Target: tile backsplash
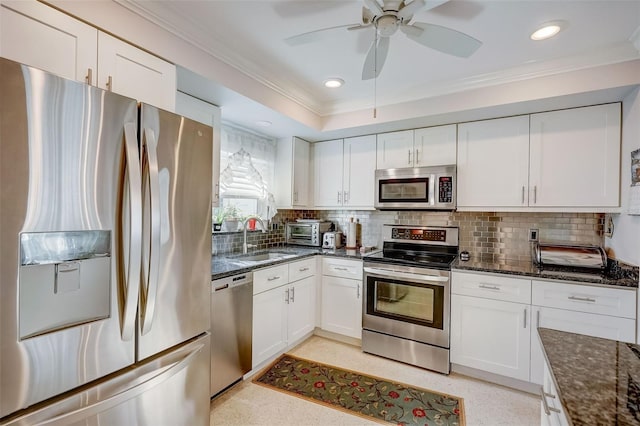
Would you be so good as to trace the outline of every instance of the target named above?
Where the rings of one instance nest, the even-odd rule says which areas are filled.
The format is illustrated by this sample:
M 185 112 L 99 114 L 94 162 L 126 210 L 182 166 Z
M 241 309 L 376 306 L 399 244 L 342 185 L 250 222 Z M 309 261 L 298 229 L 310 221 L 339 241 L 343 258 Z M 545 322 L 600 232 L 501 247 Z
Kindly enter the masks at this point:
M 248 232 L 248 243 L 257 245 L 258 250 L 284 244 L 284 223 L 300 218 L 332 220 L 336 225 L 338 230 L 345 232 L 351 218 L 360 223 L 360 244 L 381 247 L 381 225 L 388 224 L 443 226 L 459 226 L 460 250 L 465 250 L 491 260 L 529 260 L 531 255 L 531 244 L 528 240 L 530 229 L 539 229 L 539 241 L 584 244 L 603 245 L 604 214 L 595 213 L 469 212 L 390 211 L 336 210 L 319 211 L 315 210 L 280 210 L 272 221 L 272 230 L 266 233 L 256 232 Z M 241 231 L 230 233 L 214 233 L 212 240 L 212 254 L 241 252 L 243 236 Z

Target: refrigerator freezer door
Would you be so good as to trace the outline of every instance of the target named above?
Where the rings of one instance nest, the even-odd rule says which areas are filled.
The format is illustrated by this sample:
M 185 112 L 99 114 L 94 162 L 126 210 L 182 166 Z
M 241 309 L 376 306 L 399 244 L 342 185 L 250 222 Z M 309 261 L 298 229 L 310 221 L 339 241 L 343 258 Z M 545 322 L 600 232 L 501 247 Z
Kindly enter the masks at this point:
M 127 290 L 138 286 L 127 286 L 121 267 L 132 253 L 120 249 L 124 237 L 121 231 L 134 215 L 119 216 L 121 204 L 130 204 L 126 184 L 124 143 L 125 123 L 137 123 L 137 104 L 133 100 L 0 58 L 0 178 L 1 184 L 0 237 L 0 378 L 0 418 L 130 365 L 135 361 L 135 337 L 126 338 L 120 319 L 125 310 Z M 55 233 L 43 239 L 44 255 L 31 260 L 28 267 L 42 270 L 35 279 L 21 279 L 22 256 L 28 248 L 21 246 L 24 234 L 34 238 L 40 233 Z M 110 253 L 90 253 L 72 246 L 78 242 L 78 235 L 90 237 L 95 231 L 109 235 Z M 93 280 L 92 256 L 109 275 L 107 279 Z M 21 316 L 28 321 L 20 325 L 21 309 L 40 310 L 37 317 Z M 34 296 L 46 301 L 37 306 L 22 298 Z M 86 312 L 85 295 L 99 312 Z M 101 294 L 107 294 L 108 300 L 104 306 Z M 83 247 L 95 246 L 85 241 Z
M 211 127 L 142 103 L 140 115 L 140 138 L 142 162 L 143 212 L 143 284 L 141 288 L 139 315 L 138 359 L 142 360 L 209 330 L 210 326 L 209 298 L 211 245 L 212 145 L 213 135 Z
M 209 381 L 208 377 L 210 337 L 207 333 L 200 338 L 142 364 L 133 369 L 109 377 L 94 386 L 88 386 L 45 407 L 0 424 L 4 426 L 48 425 L 81 426 L 92 425 L 111 426 L 134 425 L 162 425 L 209 426 Z

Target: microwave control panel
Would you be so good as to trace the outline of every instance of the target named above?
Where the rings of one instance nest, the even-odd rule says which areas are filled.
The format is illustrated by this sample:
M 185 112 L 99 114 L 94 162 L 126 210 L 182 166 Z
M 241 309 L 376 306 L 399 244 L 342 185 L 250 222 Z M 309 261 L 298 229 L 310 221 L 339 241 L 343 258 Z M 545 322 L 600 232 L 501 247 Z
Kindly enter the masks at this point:
M 453 200 L 453 180 L 452 176 L 439 176 L 438 179 L 438 197 L 439 203 L 451 203 Z

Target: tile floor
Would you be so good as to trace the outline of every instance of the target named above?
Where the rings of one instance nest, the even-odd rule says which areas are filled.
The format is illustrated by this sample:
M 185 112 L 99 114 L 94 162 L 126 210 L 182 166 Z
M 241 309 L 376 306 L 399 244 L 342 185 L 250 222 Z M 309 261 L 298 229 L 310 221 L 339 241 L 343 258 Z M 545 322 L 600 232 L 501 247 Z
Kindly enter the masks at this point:
M 467 426 L 485 425 L 490 426 L 540 426 L 540 399 L 534 395 L 491 384 L 454 373 L 447 376 L 379 357 L 363 353 L 360 348 L 321 337 L 313 336 L 289 352 L 294 355 L 345 368 L 461 397 L 464 401 Z M 210 424 L 217 426 L 273 425 L 340 426 L 380 424 L 333 409 L 254 384 L 247 380 L 237 384 L 212 402 Z

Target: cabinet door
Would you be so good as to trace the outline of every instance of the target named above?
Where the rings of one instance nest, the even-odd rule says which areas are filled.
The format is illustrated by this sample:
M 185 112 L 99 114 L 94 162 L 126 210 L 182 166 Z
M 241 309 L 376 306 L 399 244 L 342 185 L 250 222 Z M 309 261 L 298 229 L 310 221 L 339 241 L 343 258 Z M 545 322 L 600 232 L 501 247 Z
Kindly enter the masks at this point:
M 343 159 L 343 139 L 315 143 L 313 144 L 314 156 L 314 199 L 316 207 L 331 207 L 342 206 L 342 181 Z
M 293 140 L 293 165 L 292 178 L 293 184 L 292 203 L 294 207 L 309 207 L 309 180 L 310 158 L 310 145 L 307 141 L 294 137 Z
M 417 167 L 428 166 L 451 165 L 456 165 L 456 150 L 457 126 L 453 123 L 452 125 L 440 126 L 418 129 L 414 130 L 414 165 Z
M 176 69 L 174 65 L 107 34 L 99 32 L 98 37 L 98 86 L 151 105 L 173 112 L 175 108 L 176 78 Z
M 315 318 L 316 294 L 315 277 L 308 277 L 294 283 L 289 289 L 288 320 L 288 337 L 287 341 L 288 345 L 296 342 L 315 329 Z
M 534 323 L 534 330 L 531 334 L 531 382 L 542 384 L 544 357 L 537 331 L 538 327 L 546 328 L 627 342 L 635 342 L 635 319 L 623 318 L 611 316 L 544 307 L 533 306 L 532 319 Z
M 458 125 L 457 180 L 457 207 L 517 207 L 528 206 L 529 128 L 529 116 L 518 116 L 508 118 L 465 123 Z
M 213 127 L 213 136 L 212 181 L 213 194 L 212 195 L 212 205 L 215 207 L 219 206 L 219 187 L 220 165 L 221 116 L 221 111 L 219 107 L 196 98 L 181 92 L 176 92 L 176 113 L 208 125 Z
M 322 329 L 328 331 L 356 338 L 361 339 L 362 335 L 362 310 L 361 281 L 343 278 L 327 276 L 322 276 L 322 300 L 321 325 Z
M 3 1 L 0 5 L 0 56 L 50 72 L 66 78 L 95 84 L 95 75 L 97 64 L 97 30 L 65 14 L 34 0 L 35 1 Z M 88 81 L 88 70 L 91 70 L 93 81 Z
M 493 300 L 453 294 L 451 301 L 451 362 L 505 376 L 527 381 L 529 380 L 530 334 L 530 305 Z
M 376 168 L 381 169 L 411 167 L 414 165 L 414 155 L 413 151 L 414 139 L 414 130 L 401 131 L 381 134 L 377 134 L 376 164 Z
M 253 320 L 252 343 L 252 366 L 254 368 L 269 358 L 283 351 L 287 343 L 287 310 L 286 303 L 287 297 L 286 288 L 283 286 L 253 296 Z
M 531 115 L 531 138 L 530 183 L 533 192 L 530 199 L 530 206 L 547 207 L 619 207 L 620 171 L 621 118 L 621 105 L 617 103 L 596 106 L 556 111 Z
M 344 139 L 343 202 L 343 206 L 351 208 L 368 208 L 373 209 L 374 205 L 374 194 L 376 158 L 376 139 L 375 135 L 364 136 Z

